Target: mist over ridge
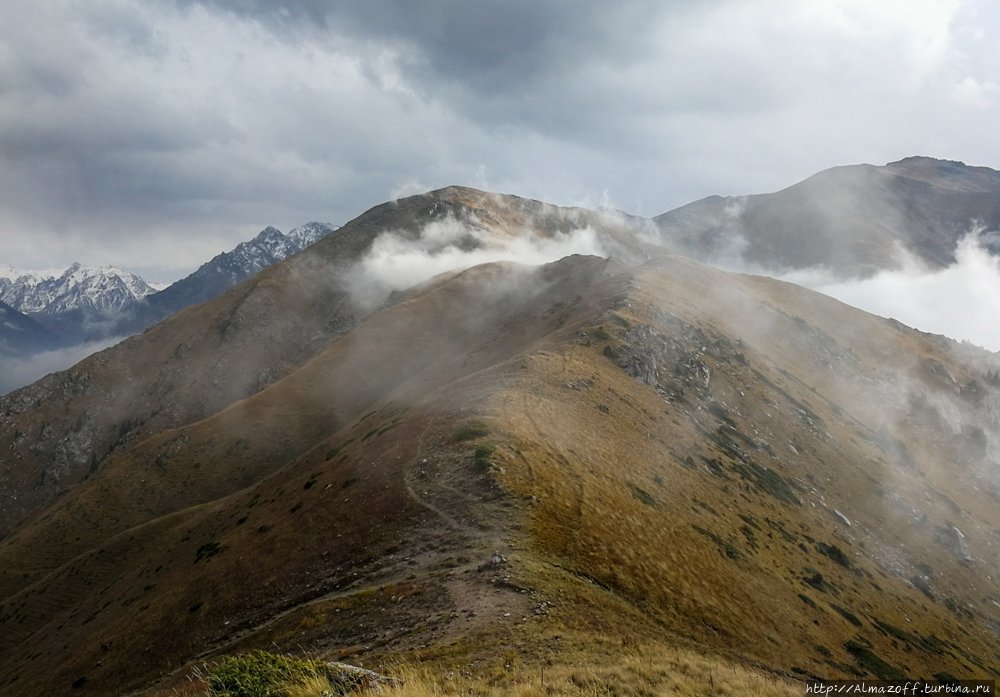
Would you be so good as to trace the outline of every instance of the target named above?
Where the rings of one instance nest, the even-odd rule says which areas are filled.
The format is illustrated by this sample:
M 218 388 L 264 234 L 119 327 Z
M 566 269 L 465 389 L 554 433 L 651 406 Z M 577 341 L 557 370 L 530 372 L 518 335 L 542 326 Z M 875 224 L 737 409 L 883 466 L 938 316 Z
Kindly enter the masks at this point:
M 677 1 L 383 0 L 0 0 L 0 697 L 425 697 L 603 695 L 618 697 L 794 697 L 849 686 L 988 684 L 1000 675 L 1000 66 L 1000 4 L 994 0 L 725 0 Z
M 788 687 L 809 676 L 979 675 L 995 665 L 1000 466 L 1000 355 L 883 319 L 783 279 L 783 273 L 849 289 L 949 276 L 973 268 L 996 272 L 988 225 L 936 242 L 931 257 L 907 262 L 914 226 L 884 230 L 885 250 L 845 245 L 828 268 L 760 267 L 758 249 L 774 242 L 751 224 L 752 199 L 705 204 L 680 227 L 613 211 L 563 207 L 515 196 L 452 186 L 379 204 L 279 263 L 78 363 L 0 398 L 0 537 L 0 618 L 12 628 L 0 637 L 0 690 L 52 666 L 25 695 L 72 689 L 97 696 L 111 689 L 174 688 L 196 659 L 258 647 L 342 651 L 380 662 L 465 638 L 487 653 L 513 635 L 526 659 L 552 653 L 552 632 L 569 633 L 587 661 L 611 625 L 616 652 L 620 635 L 663 651 L 679 638 L 701 652 L 725 652 L 722 666 L 750 668 Z M 810 228 L 782 242 L 810 246 Z M 809 258 L 812 249 L 788 249 L 785 258 Z M 720 250 L 741 273 L 719 267 Z M 832 244 L 830 222 L 816 228 Z

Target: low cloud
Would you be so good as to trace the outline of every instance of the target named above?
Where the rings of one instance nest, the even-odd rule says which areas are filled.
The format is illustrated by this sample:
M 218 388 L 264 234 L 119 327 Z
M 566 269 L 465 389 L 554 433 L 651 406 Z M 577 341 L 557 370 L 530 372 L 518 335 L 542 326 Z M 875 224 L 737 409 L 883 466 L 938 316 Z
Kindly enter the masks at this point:
M 125 337 L 114 337 L 71 347 L 38 353 L 22 358 L 4 358 L 0 365 L 0 394 L 4 394 L 32 383 L 49 373 L 65 370 L 90 355 L 120 342 Z
M 586 227 L 550 236 L 543 236 L 527 231 L 514 237 L 449 217 L 426 225 L 415 239 L 398 232 L 386 232 L 376 238 L 367 254 L 347 275 L 347 285 L 357 301 L 364 306 L 373 307 L 381 303 L 391 291 L 405 289 L 439 274 L 489 262 L 510 261 L 531 265 L 548 263 L 573 254 L 608 256 L 594 229 Z
M 890 317 L 917 329 L 969 342 L 994 351 L 1000 351 L 1000 324 L 995 320 L 1000 314 L 1000 259 L 986 249 L 1000 234 L 973 228 L 958 244 L 955 263 L 942 270 L 930 270 L 913 257 L 904 254 L 902 266 L 899 270 L 883 271 L 870 278 L 859 280 L 836 280 L 827 272 L 815 269 L 787 274 L 781 278 L 829 295 L 851 305 L 884 317 Z

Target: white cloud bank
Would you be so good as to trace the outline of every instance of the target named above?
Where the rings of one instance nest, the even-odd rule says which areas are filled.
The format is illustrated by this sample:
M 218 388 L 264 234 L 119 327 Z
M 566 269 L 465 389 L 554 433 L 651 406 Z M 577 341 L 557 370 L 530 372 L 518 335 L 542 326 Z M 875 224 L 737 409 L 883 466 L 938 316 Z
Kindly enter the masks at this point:
M 393 290 L 402 290 L 442 273 L 496 261 L 511 261 L 528 265 L 538 265 L 554 261 L 573 254 L 608 256 L 594 230 L 586 227 L 545 237 L 526 231 L 516 237 L 469 225 L 452 217 L 427 224 L 414 240 L 397 232 L 387 232 L 378 236 L 365 256 L 348 274 L 348 284 L 353 294 L 365 305 L 377 305 Z
M 904 257 L 904 266 L 900 270 L 884 271 L 864 280 L 832 280 L 828 274 L 816 270 L 797 272 L 781 276 L 785 280 L 814 289 L 851 305 L 881 316 L 894 318 L 907 325 L 929 333 L 943 334 L 954 339 L 967 341 L 994 351 L 1000 351 L 1000 258 L 993 255 L 983 246 L 985 242 L 998 234 L 973 230 L 959 242 L 956 252 L 956 262 L 943 270 L 930 270 L 911 257 Z
M 0 362 L 0 395 L 32 383 L 50 373 L 66 369 L 94 353 L 109 347 L 121 341 L 124 337 L 115 337 L 60 349 L 42 352 L 21 358 L 4 357 Z

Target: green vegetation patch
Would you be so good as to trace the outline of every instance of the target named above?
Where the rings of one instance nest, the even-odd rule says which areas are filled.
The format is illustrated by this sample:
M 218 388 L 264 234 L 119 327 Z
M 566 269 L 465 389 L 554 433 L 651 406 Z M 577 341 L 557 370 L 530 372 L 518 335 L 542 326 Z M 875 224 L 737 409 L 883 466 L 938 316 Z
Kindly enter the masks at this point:
M 210 697 L 285 697 L 291 688 L 313 678 L 319 677 L 328 680 L 333 690 L 331 697 L 347 694 L 360 686 L 361 681 L 358 677 L 346 675 L 334 667 L 315 660 L 299 659 L 258 650 L 244 655 L 226 657 L 214 665 L 207 666 L 203 676 L 208 685 Z
M 652 507 L 656 507 L 658 502 L 651 494 L 639 487 L 631 483 L 627 483 L 634 497 L 645 505 Z
M 709 530 L 703 528 L 697 525 L 692 525 L 693 529 L 700 534 L 706 537 L 710 540 L 715 543 L 721 553 L 729 559 L 736 561 L 742 559 L 743 556 L 738 549 L 731 543 L 715 533 Z
M 459 442 L 473 440 L 483 437 L 489 434 L 489 429 L 487 425 L 480 421 L 469 421 L 458 429 L 454 436 L 455 440 Z
M 861 668 L 883 680 L 892 681 L 902 681 L 906 679 L 905 674 L 897 668 L 889 664 L 876 655 L 869 647 L 857 641 L 851 640 L 845 642 L 844 647 L 854 658 Z
M 762 492 L 766 493 L 787 504 L 794 505 L 801 505 L 800 501 L 795 495 L 790 484 L 781 476 L 769 468 L 761 466 L 750 460 L 733 463 L 732 468 L 746 481 Z
M 208 559 L 222 551 L 224 548 L 219 542 L 212 541 L 202 545 L 197 549 L 195 563 Z
M 831 607 L 839 614 L 852 624 L 858 627 L 862 626 L 861 620 L 855 615 L 848 610 L 836 604 L 831 604 Z
M 495 445 L 487 443 L 483 443 L 476 446 L 474 453 L 474 464 L 476 469 L 483 471 L 488 470 L 491 464 L 491 457 L 496 449 Z
M 821 592 L 826 593 L 834 591 L 833 587 L 827 582 L 819 572 L 813 569 L 806 569 L 806 572 L 812 574 L 809 576 L 803 577 L 803 582 Z
M 836 563 L 846 568 L 851 568 L 852 564 L 849 558 L 840 548 L 835 545 L 829 545 L 821 542 L 815 543 L 818 551 L 832 560 Z

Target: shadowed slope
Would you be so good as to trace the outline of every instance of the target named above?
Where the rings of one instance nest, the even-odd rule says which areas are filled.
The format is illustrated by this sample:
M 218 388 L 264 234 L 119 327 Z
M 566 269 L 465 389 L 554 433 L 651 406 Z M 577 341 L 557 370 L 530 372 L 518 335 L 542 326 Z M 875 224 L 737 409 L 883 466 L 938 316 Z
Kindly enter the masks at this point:
M 11 453 L 0 474 L 0 536 L 10 533 L 24 517 L 100 468 L 107 457 L 157 433 L 201 420 L 258 391 L 323 348 L 329 340 L 349 329 L 386 298 L 354 297 L 351 271 L 380 235 L 392 234 L 404 239 L 419 239 L 428 225 L 451 219 L 467 227 L 466 247 L 477 247 L 484 235 L 547 238 L 583 227 L 592 227 L 609 250 L 632 261 L 649 255 L 645 246 L 635 238 L 631 220 L 458 187 L 449 188 L 377 206 L 294 257 L 251 278 L 208 303 L 188 308 L 139 335 L 0 399 L 0 451 Z
M 516 358 L 567 319 L 564 313 L 588 308 L 582 296 L 616 265 L 597 258 L 573 258 L 538 270 L 500 264 L 477 267 L 428 285 L 374 315 L 282 381 L 204 421 L 157 435 L 119 454 L 30 525 L 0 544 L 3 623 L 11 628 L 0 641 L 8 681 L 30 673 L 33 660 L 52 660 L 55 644 L 72 637 L 75 658 L 52 678 L 52 689 L 76 679 L 70 671 L 79 670 L 100 694 L 113 676 L 124 685 L 196 655 L 195 649 L 228 634 L 224 621 L 245 625 L 319 592 L 343 588 L 345 568 L 370 574 L 401 562 L 387 562 L 378 540 L 396 540 L 399 553 L 418 554 L 417 540 L 464 540 L 468 534 L 456 522 L 463 514 L 452 505 L 448 512 L 406 488 L 417 461 L 436 442 L 445 454 L 468 447 L 451 439 L 467 410 L 484 395 L 461 384 L 462 379 Z M 401 532 L 429 515 L 431 527 L 415 539 Z M 483 485 L 470 473 L 471 486 L 456 489 L 459 503 Z M 126 634 L 110 656 L 102 637 Z M 151 642 L 158 647 L 153 658 L 141 658 L 135 651 Z M 501 523 L 480 511 L 469 515 L 491 528 Z M 183 630 L 161 638 L 156 633 L 167 624 Z M 476 548 L 480 559 L 496 543 Z M 132 603 L 139 603 L 143 616 L 137 620 Z M 204 597 L 214 586 L 225 590 Z

